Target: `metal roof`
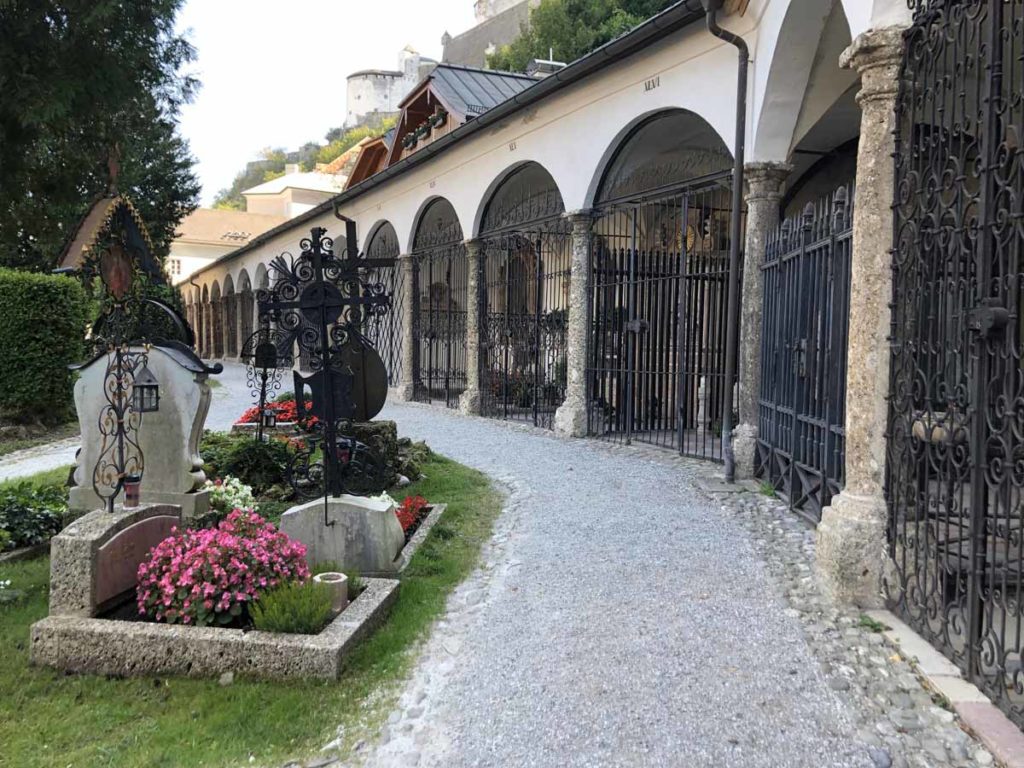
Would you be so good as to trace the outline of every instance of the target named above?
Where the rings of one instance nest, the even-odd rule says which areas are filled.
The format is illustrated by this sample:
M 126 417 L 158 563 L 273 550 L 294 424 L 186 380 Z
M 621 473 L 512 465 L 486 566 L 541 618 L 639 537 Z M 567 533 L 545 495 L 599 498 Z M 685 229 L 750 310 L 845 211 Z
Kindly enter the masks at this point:
M 538 82 L 535 78 L 520 74 L 473 68 L 441 63 L 429 75 L 431 86 L 438 97 L 454 112 L 466 117 L 476 116 L 489 110 Z

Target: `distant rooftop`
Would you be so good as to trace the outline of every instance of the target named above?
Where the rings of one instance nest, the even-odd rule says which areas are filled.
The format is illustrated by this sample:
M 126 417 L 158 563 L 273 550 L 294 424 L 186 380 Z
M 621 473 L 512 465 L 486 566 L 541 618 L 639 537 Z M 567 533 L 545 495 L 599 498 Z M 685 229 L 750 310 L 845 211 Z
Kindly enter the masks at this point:
M 312 171 L 286 174 L 243 191 L 242 195 L 273 194 L 278 194 L 289 188 L 334 193 L 342 191 L 345 186 L 346 178 L 338 175 Z
M 256 236 L 286 221 L 286 217 L 232 210 L 199 208 L 184 218 L 178 226 L 178 240 L 185 242 L 225 245 L 243 245 Z
M 519 93 L 537 82 L 535 78 L 521 74 L 441 63 L 428 76 L 435 94 L 452 110 L 468 118 L 485 112 Z

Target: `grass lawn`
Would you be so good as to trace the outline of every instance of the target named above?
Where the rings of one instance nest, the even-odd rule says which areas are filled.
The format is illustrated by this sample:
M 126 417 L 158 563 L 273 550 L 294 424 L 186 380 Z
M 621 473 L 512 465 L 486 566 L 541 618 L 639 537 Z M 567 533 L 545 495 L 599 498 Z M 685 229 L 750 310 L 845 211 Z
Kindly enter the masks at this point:
M 314 752 L 334 737 L 337 725 L 345 725 L 347 745 L 367 736 L 387 712 L 398 682 L 410 667 L 414 656 L 408 652 L 442 612 L 448 593 L 471 571 L 500 509 L 501 497 L 482 474 L 436 455 L 422 467 L 426 477 L 403 491 L 450 505 L 402 577 L 400 595 L 388 622 L 355 650 L 339 682 L 269 683 L 241 680 L 222 688 L 216 680 L 162 679 L 120 680 L 94 676 L 69 675 L 28 666 L 29 625 L 46 615 L 49 558 L 0 567 L 0 580 L 11 579 L 11 587 L 28 591 L 24 601 L 0 609 L 0 766 L 197 766 L 250 765 L 273 766 Z
M 79 424 L 76 420 L 50 428 L 46 433 L 38 436 L 19 438 L 13 437 L 0 439 L 0 457 L 14 452 L 79 435 Z

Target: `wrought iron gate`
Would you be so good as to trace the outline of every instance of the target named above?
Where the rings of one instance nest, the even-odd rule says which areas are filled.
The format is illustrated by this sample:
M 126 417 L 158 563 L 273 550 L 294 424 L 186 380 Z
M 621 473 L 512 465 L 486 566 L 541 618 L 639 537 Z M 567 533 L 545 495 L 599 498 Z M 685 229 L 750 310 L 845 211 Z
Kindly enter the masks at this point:
M 536 426 L 552 428 L 555 412 L 564 400 L 567 374 L 566 343 L 571 247 L 571 225 L 564 217 L 564 203 L 552 177 L 537 163 L 528 163 L 506 178 L 496 190 L 485 211 L 481 225 L 482 293 L 483 315 L 481 330 L 481 411 L 484 416 L 532 422 Z
M 638 441 L 673 448 L 686 455 L 721 460 L 721 423 L 725 389 L 724 373 L 729 263 L 730 174 L 720 174 L 659 197 L 602 206 L 592 234 L 590 299 L 592 320 L 588 370 L 588 433 L 613 442 Z
M 958 666 L 1019 725 L 1024 725 L 1024 539 L 1024 372 L 1022 368 L 1022 290 L 1024 279 L 1024 4 L 1021 0 L 967 0 L 957 3 L 919 0 L 906 40 L 897 109 L 894 292 L 887 478 L 891 564 L 885 581 L 891 606 Z
M 402 353 L 403 331 L 404 280 L 402 264 L 396 262 L 394 266 L 379 269 L 375 279 L 384 287 L 391 300 L 391 310 L 386 313 L 371 316 L 367 321 L 366 334 L 384 362 L 390 388 L 401 384 L 403 372 L 403 357 Z M 400 251 L 396 232 L 390 224 L 384 223 L 372 236 L 366 251 L 368 258 L 398 258 Z
M 466 387 L 466 321 L 468 302 L 468 262 L 461 227 L 446 201 L 440 200 L 434 205 L 444 205 L 448 210 L 434 218 L 426 214 L 416 236 L 413 250 L 414 312 L 416 319 L 415 335 L 418 341 L 416 353 L 416 399 L 425 402 L 443 402 L 449 408 L 458 408 L 459 397 Z
M 226 343 L 226 356 L 230 358 L 236 358 L 238 355 L 238 295 L 234 293 L 226 295 L 223 299 L 227 318 L 226 329 L 227 334 Z
M 785 220 L 769 241 L 761 268 L 764 280 L 761 349 L 761 372 L 756 473 L 788 500 L 791 508 L 817 524 L 822 509 L 843 486 L 846 361 L 852 232 L 852 185 L 846 185 L 816 204 L 808 203 L 801 215 Z

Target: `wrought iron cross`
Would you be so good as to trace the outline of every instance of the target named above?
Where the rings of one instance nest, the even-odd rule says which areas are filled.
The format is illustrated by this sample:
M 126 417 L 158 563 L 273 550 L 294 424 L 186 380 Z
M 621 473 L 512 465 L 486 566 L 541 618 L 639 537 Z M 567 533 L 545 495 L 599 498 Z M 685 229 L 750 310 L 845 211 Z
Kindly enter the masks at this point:
M 303 387 L 308 384 L 312 394 L 313 407 L 311 415 L 316 417 L 322 438 L 323 489 L 325 496 L 342 493 L 342 463 L 350 460 L 350 448 L 339 449 L 338 422 L 370 419 L 381 409 L 386 395 L 386 378 L 367 376 L 368 360 L 383 372 L 383 364 L 362 331 L 366 318 L 389 311 L 391 299 L 382 283 L 371 281 L 372 270 L 395 265 L 394 258 L 364 258 L 359 255 L 354 222 L 346 222 L 346 258 L 335 258 L 332 240 L 325 236 L 327 230 L 318 227 L 311 229 L 311 237 L 302 241 L 302 254 L 292 261 L 281 255 L 270 264 L 275 276 L 271 289 L 258 292 L 259 316 L 262 323 L 274 322 L 285 335 L 283 342 L 289 349 L 294 342 L 312 356 L 314 373 L 307 378 L 295 371 L 297 409 L 300 419 L 306 417 Z

